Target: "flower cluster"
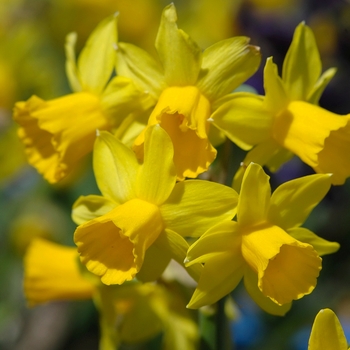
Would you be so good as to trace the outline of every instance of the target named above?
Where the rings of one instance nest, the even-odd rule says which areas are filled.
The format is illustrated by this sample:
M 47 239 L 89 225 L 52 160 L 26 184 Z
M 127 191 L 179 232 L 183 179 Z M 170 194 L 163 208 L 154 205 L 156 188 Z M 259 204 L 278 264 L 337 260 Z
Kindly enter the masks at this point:
M 271 57 L 267 59 L 264 71 L 265 96 L 235 90 L 257 71 L 260 63 L 260 48 L 249 44 L 249 38 L 241 36 L 223 40 L 202 51 L 187 33 L 178 28 L 175 5 L 169 5 L 163 11 L 155 45 L 157 57 L 132 44 L 118 41 L 116 15 L 98 24 L 76 61 L 74 47 L 77 36 L 69 34 L 66 43 L 66 71 L 73 93 L 46 101 L 36 96 L 15 105 L 13 118 L 19 125 L 18 134 L 24 145 L 28 160 L 49 183 L 57 183 L 72 172 L 86 155 L 93 151 L 93 171 L 101 195 L 80 196 L 73 205 L 72 217 L 77 226 L 74 235 L 75 248 L 61 246 L 42 240 L 34 240 L 25 258 L 25 290 L 28 301 L 33 305 L 53 300 L 93 299 L 101 315 L 101 350 L 112 349 L 123 341 L 139 341 L 164 330 L 164 342 L 178 349 L 193 349 L 198 336 L 195 324 L 180 301 L 175 303 L 169 285 L 148 283 L 160 280 L 171 260 L 175 260 L 198 283 L 187 307 L 196 309 L 216 302 L 233 291 L 242 279 L 248 293 L 261 308 L 270 314 L 282 316 L 291 308 L 291 303 L 314 291 L 322 265 L 322 256 L 338 251 L 338 243 L 327 241 L 302 226 L 315 206 L 325 197 L 331 186 L 343 184 L 350 175 L 350 117 L 337 115 L 318 106 L 319 97 L 336 71 L 332 68 L 321 74 L 321 61 L 311 29 L 302 22 L 297 28 L 283 65 L 281 78 Z M 218 147 L 227 139 L 248 152 L 233 180 L 232 187 L 204 179 L 218 155 Z M 271 193 L 269 178 L 262 166 L 274 172 L 295 154 L 317 173 L 283 183 Z M 314 329 L 309 349 L 320 349 L 316 335 Z M 137 327 L 146 317 L 150 319 L 146 326 Z M 331 317 L 326 309 L 319 317 Z M 115 326 L 122 314 L 124 320 Z

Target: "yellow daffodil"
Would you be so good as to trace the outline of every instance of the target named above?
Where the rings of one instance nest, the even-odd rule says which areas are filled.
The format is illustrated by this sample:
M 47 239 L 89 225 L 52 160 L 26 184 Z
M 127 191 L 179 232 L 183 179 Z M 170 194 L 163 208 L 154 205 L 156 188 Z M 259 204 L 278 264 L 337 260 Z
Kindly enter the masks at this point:
M 176 183 L 176 173 L 173 161 L 173 148 L 170 138 L 160 125 L 149 127 L 145 134 L 144 162 L 140 165 L 134 153 L 112 135 L 103 131 L 97 139 L 94 150 L 93 165 L 97 184 L 103 196 L 92 195 L 79 198 L 73 208 L 73 218 L 78 225 L 73 238 L 78 248 L 81 260 L 91 272 L 101 277 L 102 282 L 106 284 L 120 284 L 133 279 L 136 275 L 140 280 L 149 281 L 158 278 L 172 258 L 183 264 L 188 245 L 183 237 L 189 236 L 196 237 L 214 224 L 226 218 L 231 218 L 235 213 L 238 194 L 231 188 L 218 184 L 205 181 L 195 180 Z M 189 272 L 195 275 L 200 272 L 200 268 Z
M 267 166 L 273 171 L 295 154 L 318 173 L 332 173 L 332 184 L 342 184 L 350 174 L 350 162 L 347 151 L 350 147 L 350 115 L 341 116 L 328 111 L 318 106 L 319 99 L 327 84 L 336 72 L 334 68 L 329 69 L 321 75 L 321 61 L 313 34 L 309 27 L 302 23 L 295 30 L 294 37 L 283 64 L 282 78 L 279 77 L 276 65 L 272 62 L 272 58 L 268 58 L 264 71 L 264 84 L 266 97 L 245 93 L 238 93 L 233 95 L 231 101 L 218 109 L 212 117 L 216 125 L 225 130 L 230 139 L 243 149 L 248 150 L 255 146 L 248 154 L 243 164 L 247 165 L 252 161 Z M 244 170 L 243 166 L 237 174 L 234 187 L 238 189 Z
M 192 309 L 215 302 L 233 290 L 243 277 L 247 290 L 254 300 L 267 312 L 278 315 L 284 315 L 289 309 L 292 301 L 312 292 L 316 285 L 316 281 L 321 269 L 321 255 L 331 253 L 338 249 L 338 244 L 323 240 L 307 229 L 300 227 L 316 204 L 323 198 L 329 189 L 331 183 L 329 175 L 318 174 L 304 177 L 282 184 L 272 195 L 268 177 L 259 164 L 251 163 L 244 174 L 237 210 L 237 221 L 224 221 L 211 228 L 189 248 L 186 267 L 200 262 L 205 264 L 196 290 L 189 304 Z
M 202 53 L 199 47 L 192 41 L 188 35 L 177 27 L 176 23 L 177 17 L 175 7 L 172 3 L 164 9 L 155 45 L 158 54 L 159 62 L 143 50 L 133 45 L 125 43 L 118 43 L 117 56 L 117 71 L 119 75 L 131 78 L 141 91 L 147 92 L 156 105 L 148 121 L 148 127 L 159 123 L 167 132 L 173 141 L 175 151 L 174 158 L 178 179 L 182 180 L 186 177 L 194 178 L 206 170 L 216 157 L 215 144 L 222 142 L 223 136 L 221 132 L 210 127 L 211 116 L 214 111 L 226 101 L 222 98 L 230 93 L 254 73 L 258 67 L 260 60 L 259 48 L 249 45 L 249 39 L 245 37 L 236 37 L 221 41 L 209 47 Z M 134 149 L 142 159 L 142 153 L 145 131 L 135 140 Z
M 92 150 L 97 128 L 101 130 L 119 126 L 124 118 L 130 113 L 130 102 L 132 102 L 133 113 L 141 113 L 144 105 L 147 110 L 147 99 L 134 86 L 130 79 L 119 77 L 111 78 L 115 63 L 115 53 L 113 45 L 117 42 L 116 17 L 114 16 L 100 23 L 91 35 L 80 55 L 77 65 L 75 61 L 74 47 L 76 40 L 76 36 L 74 32 L 67 36 L 66 51 L 67 57 L 66 68 L 69 81 L 74 93 L 48 101 L 43 100 L 36 96 L 32 96 L 28 101 L 16 103 L 13 118 L 20 126 L 18 133 L 24 144 L 26 153 L 29 161 L 50 183 L 55 183 L 67 175 L 81 158 Z
M 332 310 L 328 309 L 322 309 L 316 316 L 314 323 L 312 327 L 309 343 L 308 350 L 348 350 L 348 343 L 341 325 L 338 318 Z
M 101 333 L 99 350 L 115 350 L 121 342 L 132 344 L 143 342 L 154 337 L 164 331 L 164 341 L 171 350 L 194 349 L 198 337 L 196 325 L 184 308 L 184 302 L 180 295 L 176 295 L 168 288 L 155 284 L 147 284 L 133 283 L 120 286 L 105 286 L 93 275 L 87 272 L 80 264 L 76 248 L 63 246 L 43 239 L 34 239 L 31 244 L 26 254 L 24 265 L 25 269 L 24 280 L 24 290 L 29 305 L 33 306 L 52 301 L 94 299 L 93 300 L 99 312 Z M 180 328 L 182 333 L 175 342 L 173 334 L 178 334 Z M 182 348 L 179 344 L 186 345 Z

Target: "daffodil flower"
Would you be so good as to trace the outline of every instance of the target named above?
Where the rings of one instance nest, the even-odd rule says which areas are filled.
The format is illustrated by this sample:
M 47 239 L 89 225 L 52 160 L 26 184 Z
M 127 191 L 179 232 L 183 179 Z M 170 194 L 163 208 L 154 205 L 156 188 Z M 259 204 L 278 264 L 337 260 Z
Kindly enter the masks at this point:
M 331 181 L 329 174 L 318 174 L 304 177 L 282 184 L 272 195 L 268 177 L 260 165 L 251 162 L 244 175 L 237 210 L 237 221 L 224 221 L 211 228 L 192 245 L 188 251 L 186 267 L 202 262 L 204 267 L 196 290 L 189 304 L 189 308 L 196 308 L 215 302 L 233 290 L 243 277 L 246 289 L 258 305 L 270 314 L 283 315 L 288 311 L 292 301 L 312 292 L 316 285 L 317 278 L 321 269 L 321 260 L 320 255 L 332 253 L 338 249 L 339 245 L 320 238 L 306 228 L 300 227 L 316 204 L 320 202 L 330 188 Z
M 116 16 L 112 16 L 100 23 L 90 36 L 76 63 L 74 49 L 76 37 L 74 32 L 67 36 L 66 49 L 66 71 L 73 93 L 62 97 L 46 101 L 34 95 L 29 100 L 16 103 L 13 118 L 20 126 L 18 133 L 25 146 L 25 151 L 29 161 L 50 183 L 56 183 L 69 173 L 80 159 L 92 150 L 97 129 L 101 130 L 117 128 L 123 120 L 131 111 L 135 114 L 142 114 L 144 110 L 150 107 L 147 102 L 149 98 L 136 89 L 131 79 L 120 77 L 111 78 L 115 64 L 115 55 L 114 46 L 117 41 Z
M 255 95 L 248 93 L 238 93 L 233 95 L 230 101 L 216 111 L 212 117 L 217 125 L 224 130 L 231 140 L 244 150 L 249 150 L 255 146 L 247 155 L 243 163 L 247 166 L 252 161 L 269 167 L 271 171 L 277 170 L 279 166 L 288 160 L 295 154 L 318 173 L 332 173 L 332 184 L 342 184 L 350 174 L 350 160 L 348 156 L 348 150 L 350 146 L 350 115 L 341 116 L 328 111 L 318 106 L 319 97 L 336 71 L 333 67 L 329 69 L 321 75 L 322 65 L 313 34 L 309 27 L 302 23 L 295 30 L 293 40 L 283 63 L 282 78 L 278 76 L 277 68 L 270 57 L 267 60 L 264 71 L 264 77 L 265 97 Z M 242 167 L 236 175 L 234 187 L 238 189 L 245 167 Z
M 322 309 L 316 316 L 311 332 L 309 341 L 308 350 L 348 350 L 348 343 L 341 325 L 338 318 L 332 310 L 328 309 Z
M 156 105 L 148 120 L 148 128 L 157 123 L 167 131 L 174 145 L 174 161 L 176 166 L 178 179 L 182 180 L 186 177 L 194 178 L 206 170 L 216 157 L 215 145 L 223 141 L 223 134 L 218 130 L 211 127 L 212 113 L 225 102 L 222 98 L 229 94 L 256 71 L 260 62 L 259 48 L 249 45 L 248 37 L 236 37 L 221 41 L 211 46 L 202 52 L 186 33 L 179 29 L 176 24 L 177 16 L 175 7 L 172 3 L 164 9 L 155 45 L 160 63 L 145 51 L 133 45 L 120 42 L 117 49 L 117 71 L 119 75 L 131 78 L 141 91 L 147 92 Z M 144 130 L 134 142 L 134 149 L 141 159 L 145 132 Z
M 235 212 L 238 195 L 234 190 L 226 186 L 205 181 L 195 180 L 176 183 L 176 173 L 173 161 L 173 148 L 170 138 L 160 126 L 156 125 L 148 129 L 145 135 L 144 163 L 140 165 L 133 151 L 120 142 L 112 135 L 103 131 L 97 139 L 94 150 L 93 163 L 96 180 L 102 196 L 92 195 L 79 198 L 73 207 L 73 218 L 78 225 L 73 238 L 78 248 L 81 260 L 91 272 L 101 277 L 101 281 L 106 284 L 121 284 L 136 277 L 146 282 L 158 278 L 172 258 L 182 264 L 187 252 L 188 244 L 183 237 L 197 237 L 208 228 L 223 219 L 232 217 Z M 196 276 L 200 272 L 200 268 L 189 272 Z

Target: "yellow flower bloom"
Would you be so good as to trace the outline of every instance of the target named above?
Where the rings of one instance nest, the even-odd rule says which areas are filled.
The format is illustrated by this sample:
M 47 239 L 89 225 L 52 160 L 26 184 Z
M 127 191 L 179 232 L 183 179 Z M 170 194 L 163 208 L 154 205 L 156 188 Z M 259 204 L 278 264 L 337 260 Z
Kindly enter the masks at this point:
M 282 184 L 272 195 L 268 177 L 258 164 L 250 163 L 244 175 L 237 211 L 237 221 L 224 221 L 211 228 L 192 245 L 188 251 L 186 267 L 198 263 L 204 263 L 203 271 L 196 290 L 189 304 L 189 308 L 196 308 L 215 302 L 233 290 L 243 277 L 247 290 L 254 300 L 267 312 L 278 315 L 283 315 L 289 310 L 292 300 L 296 300 L 311 292 L 315 288 L 322 261 L 319 255 L 332 253 L 339 248 L 339 244 L 329 242 L 318 237 L 310 231 L 300 227 L 316 204 L 325 196 L 331 184 L 329 175 L 311 175 Z
M 337 317 L 333 311 L 329 309 L 322 309 L 316 316 L 311 332 L 309 343 L 308 350 L 348 350 L 348 343 L 341 325 Z
M 175 152 L 174 158 L 178 179 L 182 180 L 186 177 L 194 178 L 206 170 L 215 158 L 216 152 L 213 143 L 223 142 L 223 136 L 221 132 L 210 127 L 211 114 L 224 102 L 221 98 L 229 94 L 255 72 L 260 62 L 259 49 L 248 44 L 250 39 L 243 37 L 237 37 L 221 41 L 209 47 L 202 53 L 198 46 L 181 30 L 176 25 L 177 17 L 175 7 L 172 3 L 164 9 L 155 45 L 158 53 L 160 63 L 140 48 L 126 43 L 118 43 L 117 71 L 119 75 L 131 78 L 141 91 L 147 91 L 156 106 L 149 119 L 148 127 L 158 123 L 165 129 L 173 141 Z M 134 149 L 141 157 L 144 140 L 144 131 L 135 141 Z
M 97 183 L 103 196 L 93 195 L 79 198 L 73 208 L 73 218 L 78 225 L 73 238 L 77 245 L 81 260 L 89 271 L 99 276 L 104 284 L 120 284 L 132 280 L 135 276 L 144 281 L 150 281 L 158 278 L 172 258 L 182 264 L 186 254 L 188 244 L 183 237 L 191 236 L 195 237 L 222 219 L 230 218 L 234 215 L 237 202 L 237 193 L 229 187 L 205 181 L 187 181 L 176 184 L 176 175 L 173 159 L 173 148 L 170 138 L 159 125 L 149 127 L 145 134 L 144 162 L 140 165 L 134 153 L 109 133 L 102 131 L 95 144 L 93 163 Z M 200 272 L 200 265 L 194 270 L 188 270 L 195 278 Z
M 252 161 L 269 167 L 271 171 L 277 170 L 280 165 L 291 158 L 295 154 L 318 173 L 332 173 L 332 184 L 342 184 L 350 174 L 350 162 L 347 151 L 350 147 L 350 115 L 342 116 L 330 112 L 317 105 L 320 97 L 327 84 L 336 72 L 334 68 L 329 69 L 321 75 L 321 62 L 314 37 L 310 28 L 302 22 L 295 30 L 294 37 L 283 64 L 282 78 L 279 77 L 276 65 L 272 62 L 272 58 L 268 58 L 264 71 L 264 84 L 266 96 L 262 97 L 247 93 L 238 93 L 233 95 L 231 101 L 216 111 L 212 117 L 216 125 L 222 129 L 226 129 L 230 139 L 243 149 L 248 150 L 255 146 L 247 155 L 243 164 L 247 165 Z M 244 171 L 243 167 L 236 175 L 234 187 L 238 188 Z
M 115 64 L 115 52 L 113 46 L 117 41 L 116 32 L 116 17 L 111 17 L 102 22 L 91 35 L 76 64 L 74 49 L 76 35 L 73 33 L 67 36 L 66 51 L 67 57 L 66 68 L 69 81 L 74 93 L 53 100 L 45 101 L 36 96 L 32 96 L 28 101 L 16 103 L 13 118 L 20 126 L 18 133 L 25 146 L 25 150 L 29 161 L 50 183 L 55 183 L 67 175 L 82 157 L 91 152 L 97 129 L 102 130 L 120 126 L 123 118 L 130 113 L 130 101 L 134 101 L 132 109 L 135 114 L 143 112 L 143 107 L 148 108 L 146 100 L 129 79 L 120 77 L 115 77 L 110 80 Z

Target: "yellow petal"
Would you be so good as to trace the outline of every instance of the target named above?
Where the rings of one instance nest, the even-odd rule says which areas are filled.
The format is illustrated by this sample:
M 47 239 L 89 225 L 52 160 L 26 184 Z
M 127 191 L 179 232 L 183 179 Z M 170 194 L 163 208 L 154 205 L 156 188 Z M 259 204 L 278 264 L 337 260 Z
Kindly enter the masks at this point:
M 41 239 L 33 240 L 26 253 L 24 260 L 24 288 L 26 297 L 29 305 L 34 306 L 34 305 L 51 301 L 64 300 L 72 300 L 91 299 L 95 288 L 93 284 L 82 276 L 79 265 L 77 249 L 73 247 L 67 247 Z
M 337 70 L 336 68 L 330 68 L 324 72 L 320 77 L 307 97 L 307 102 L 317 105 L 322 94 L 324 90 L 327 86 L 328 84 L 335 74 Z
M 200 68 L 201 58 L 201 49 L 191 39 L 186 33 L 179 29 L 176 24 L 177 18 L 176 10 L 174 4 L 169 4 L 163 11 L 162 17 L 157 36 L 155 45 L 161 62 L 164 69 L 165 80 L 168 85 L 177 86 L 193 85 L 196 82 Z
M 250 38 L 243 37 L 235 37 L 223 40 L 215 44 L 204 50 L 203 55 L 201 70 L 197 85 L 202 92 L 211 100 L 213 101 L 231 92 L 248 79 L 258 68 L 261 60 L 260 48 L 249 44 Z
M 246 267 L 244 274 L 244 285 L 248 293 L 254 301 L 258 304 L 261 309 L 270 314 L 278 316 L 284 316 L 290 309 L 293 303 L 288 303 L 281 305 L 277 304 L 268 297 L 264 295 L 258 287 L 258 278 L 256 274 L 250 267 Z
M 156 240 L 163 228 L 163 222 L 158 207 L 150 203 L 137 199 L 133 199 L 117 207 L 110 212 L 100 217 L 90 221 L 78 227 L 75 232 L 74 236 L 74 240 L 77 245 L 81 260 L 91 272 L 101 277 L 101 281 L 105 284 L 121 284 L 134 278 L 136 274 L 140 269 L 142 265 L 146 251 L 151 244 Z
M 209 125 L 208 120 L 210 116 L 210 103 L 200 92 L 195 86 L 188 86 L 184 87 L 170 87 L 163 91 L 156 106 L 149 119 L 148 126 L 159 124 L 168 134 L 173 142 L 174 150 L 174 162 L 177 169 L 178 180 L 182 180 L 186 177 L 195 178 L 199 174 L 207 170 L 209 166 L 216 157 L 216 151 L 210 143 L 208 139 L 208 131 Z M 142 134 L 135 140 L 134 149 L 140 159 L 142 156 L 142 147 L 144 140 L 144 133 L 140 133 Z
M 72 218 L 75 223 L 79 225 L 103 215 L 107 213 L 116 207 L 118 204 L 104 197 L 96 195 L 89 195 L 87 196 L 81 196 L 77 199 L 73 205 L 72 212 Z
M 102 92 L 111 76 L 115 64 L 116 56 L 113 45 L 117 44 L 117 16 L 113 15 L 102 21 L 91 34 L 86 44 L 80 54 L 77 65 L 81 84 L 84 91 L 89 91 L 98 94 Z
M 323 173 L 332 173 L 332 184 L 342 184 L 350 174 L 350 160 L 348 156 L 348 151 L 350 148 L 350 115 L 340 116 L 317 106 L 301 101 L 292 101 L 285 110 L 276 117 L 273 129 L 273 138 L 281 145 L 299 156 L 305 163 L 314 168 L 316 172 Z
M 230 220 L 235 216 L 237 207 L 238 195 L 232 188 L 212 182 L 199 180 L 185 180 L 187 181 L 177 183 L 172 193 L 165 203 L 160 208 L 164 222 L 168 228 L 178 233 L 184 237 L 198 237 L 212 226 L 225 219 Z
M 93 166 L 97 184 L 100 190 L 105 197 L 117 203 L 121 204 L 135 197 L 136 195 L 135 190 L 137 173 L 139 166 L 135 155 L 132 150 L 123 144 L 111 134 L 107 132 L 101 132 L 95 142 L 93 158 Z
M 315 234 L 306 228 L 299 227 L 288 230 L 288 232 L 292 237 L 301 242 L 307 243 L 313 246 L 313 247 L 317 252 L 320 256 L 330 254 L 338 251 L 340 247 L 339 243 L 335 242 L 331 242 L 320 237 Z
M 316 205 L 322 200 L 329 190 L 331 186 L 331 177 L 327 174 L 316 174 L 303 177 L 286 182 L 281 185 L 276 189 L 271 197 L 270 208 L 268 215 L 269 221 L 286 230 L 295 227 L 302 225 Z
M 137 197 L 153 203 L 159 205 L 163 203 L 168 198 L 174 187 L 176 182 L 176 170 L 173 161 L 173 146 L 171 140 L 167 134 L 159 125 L 154 125 L 156 126 L 149 127 L 145 134 L 144 153 L 144 161 L 138 172 L 137 183 Z
M 213 125 L 220 129 L 227 137 L 241 148 L 245 150 L 249 150 L 254 146 L 269 139 L 273 122 L 273 116 L 265 110 L 264 106 L 263 97 L 248 93 L 235 93 L 226 97 L 224 101 L 213 113 L 211 117 L 213 120 Z
M 329 309 L 323 309 L 317 314 L 312 328 L 310 337 L 309 342 L 308 350 L 348 350 L 348 344 L 341 325 L 337 317 L 333 311 Z
M 278 304 L 282 305 L 301 298 L 305 295 L 310 294 L 316 286 L 316 281 L 320 271 L 322 259 L 318 255 L 311 245 L 299 242 L 290 236 L 279 227 L 268 224 L 247 228 L 243 231 L 242 240 L 242 253 L 249 266 L 258 274 L 258 285 L 263 294 Z
M 29 161 L 49 182 L 54 183 L 60 180 L 69 173 L 80 159 L 92 150 L 96 134 L 96 129 L 104 129 L 109 128 L 109 123 L 101 108 L 99 99 L 95 95 L 87 93 L 75 93 L 52 100 L 45 101 L 33 95 L 27 102 L 19 102 L 15 105 L 13 118 L 20 126 L 18 133 L 25 146 L 25 150 Z
M 66 36 L 65 48 L 66 56 L 66 74 L 72 91 L 77 92 L 81 92 L 82 88 L 76 64 L 75 47 L 75 46 L 77 39 L 77 34 L 74 32 L 70 33 Z
M 237 212 L 237 221 L 242 227 L 245 226 L 258 224 L 266 219 L 270 203 L 271 189 L 269 181 L 269 176 L 266 174 L 261 166 L 255 163 L 250 163 L 245 172 L 242 182 L 241 191 L 239 197 Z
M 306 100 L 310 92 L 316 83 L 321 73 L 321 62 L 315 39 L 312 30 L 302 22 L 297 27 L 295 30 L 292 42 L 285 58 L 283 65 L 282 76 L 289 98 L 293 100 Z

